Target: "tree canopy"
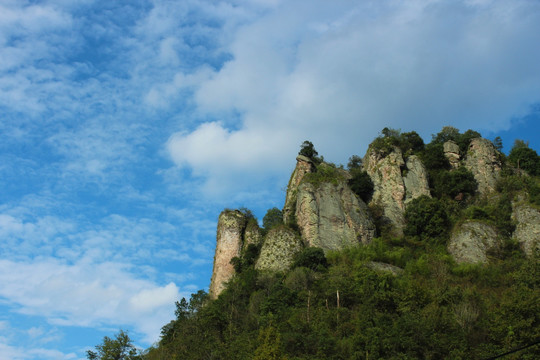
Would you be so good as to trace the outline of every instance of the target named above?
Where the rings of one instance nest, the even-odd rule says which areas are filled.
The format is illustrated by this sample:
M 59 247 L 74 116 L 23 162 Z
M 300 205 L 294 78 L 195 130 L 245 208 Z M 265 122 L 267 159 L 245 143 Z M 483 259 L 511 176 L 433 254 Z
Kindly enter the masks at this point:
M 105 336 L 102 343 L 95 346 L 97 352 L 90 350 L 87 351 L 87 359 L 92 360 L 141 360 L 142 358 L 141 354 L 134 346 L 131 339 L 129 337 L 127 332 L 121 330 L 116 334 L 114 339 Z

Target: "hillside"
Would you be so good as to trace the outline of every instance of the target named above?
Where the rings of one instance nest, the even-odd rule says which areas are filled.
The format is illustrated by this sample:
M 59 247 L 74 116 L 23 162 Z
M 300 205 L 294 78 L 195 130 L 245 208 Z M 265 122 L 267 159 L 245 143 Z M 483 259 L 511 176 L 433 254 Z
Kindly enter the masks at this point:
M 201 291 L 177 302 L 176 319 L 163 327 L 161 341 L 141 355 L 144 359 L 485 359 L 522 347 L 530 346 L 506 358 L 535 359 L 540 357 L 540 202 L 540 156 L 521 141 L 517 141 L 508 156 L 500 152 L 501 144 L 483 138 L 472 129 L 461 134 L 456 128 L 445 127 L 427 144 L 414 132 L 405 133 L 387 128 L 370 145 L 364 157 L 352 155 L 347 167 L 325 162 L 309 141 L 303 143 L 287 188 L 284 209 L 269 209 L 260 227 L 250 210 L 223 210 L 218 221 L 216 253 L 209 294 Z

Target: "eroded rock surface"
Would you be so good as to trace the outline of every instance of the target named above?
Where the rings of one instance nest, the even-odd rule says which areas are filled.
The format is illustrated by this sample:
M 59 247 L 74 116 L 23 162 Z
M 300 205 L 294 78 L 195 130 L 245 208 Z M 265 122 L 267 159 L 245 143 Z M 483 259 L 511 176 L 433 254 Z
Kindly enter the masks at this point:
M 240 256 L 243 244 L 243 233 L 247 221 L 245 215 L 236 210 L 225 210 L 220 215 L 218 220 L 217 235 L 217 244 L 214 258 L 213 271 L 209 292 L 209 296 L 214 299 L 222 292 L 225 287 L 225 283 L 231 279 L 235 272 L 234 267 L 230 264 L 231 258 Z
M 458 226 L 452 233 L 448 246 L 448 251 L 458 263 L 485 263 L 488 259 L 487 255 L 489 251 L 494 250 L 499 246 L 497 232 L 493 226 L 477 221 L 467 221 Z
M 303 238 L 309 246 L 320 247 L 324 250 L 335 250 L 361 243 L 369 243 L 375 234 L 375 226 L 368 211 L 366 204 L 356 196 L 344 182 L 335 183 L 322 183 L 318 187 L 309 182 L 303 182 L 298 188 L 296 208 L 296 220 Z
M 371 203 L 381 207 L 386 221 L 392 224 L 395 230 L 397 236 L 402 235 L 405 223 L 404 216 L 404 211 L 405 185 L 401 174 L 402 168 L 405 168 L 405 163 L 403 159 L 401 150 L 396 147 L 391 153 L 385 156 L 381 151 L 369 149 L 364 159 L 364 168 L 371 178 L 374 185 L 374 191 Z
M 499 178 L 502 165 L 500 159 L 499 154 L 492 143 L 488 140 L 483 138 L 476 138 L 471 140 L 467 153 L 464 166 L 472 172 L 478 184 L 478 191 L 481 195 L 485 195 L 495 190 L 496 183 Z
M 446 141 L 443 145 L 444 154 L 448 160 L 452 168 L 457 169 L 460 165 L 460 159 L 461 159 L 459 146 L 454 141 L 450 140 Z
M 268 233 L 262 246 L 260 254 L 255 266 L 256 269 L 264 271 L 284 271 L 289 269 L 293 262 L 295 255 L 303 249 L 303 243 L 299 236 L 291 229 L 284 226 L 280 226 L 273 229 Z
M 410 155 L 406 161 L 406 167 L 407 171 L 405 176 L 403 178 L 405 189 L 405 196 L 404 203 L 406 204 L 412 200 L 421 196 L 424 195 L 431 197 L 429 186 L 427 171 L 424 165 L 416 155 Z
M 312 161 L 308 158 L 302 155 L 298 155 L 296 159 L 297 163 L 295 168 L 292 174 L 288 184 L 284 208 L 283 209 L 283 219 L 285 224 L 289 224 L 295 212 L 296 201 L 297 195 L 297 190 L 302 180 L 305 175 L 314 171 L 315 170 L 315 166 Z
M 512 215 L 513 219 L 516 223 L 516 227 L 513 236 L 519 243 L 527 256 L 532 256 L 535 251 L 540 251 L 540 211 L 534 207 L 526 203 L 521 202 L 513 204 L 513 211 Z

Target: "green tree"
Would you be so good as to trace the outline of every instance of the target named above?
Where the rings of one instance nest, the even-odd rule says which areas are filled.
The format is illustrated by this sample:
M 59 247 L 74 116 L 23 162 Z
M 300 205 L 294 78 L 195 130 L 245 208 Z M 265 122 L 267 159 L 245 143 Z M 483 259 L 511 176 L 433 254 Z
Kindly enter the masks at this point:
M 460 194 L 465 194 L 474 195 L 475 192 L 478 186 L 473 174 L 466 168 L 464 166 L 452 171 L 441 171 L 436 174 L 433 182 L 434 192 L 437 197 L 447 196 L 454 198 Z
M 421 154 L 421 158 L 424 165 L 428 170 L 428 171 L 432 172 L 435 170 L 445 169 L 449 169 L 450 165 L 448 160 L 444 154 L 443 144 L 439 143 L 433 143 L 433 142 L 426 145 L 425 150 Z
M 401 133 L 402 132 L 398 129 L 396 129 L 385 127 L 381 132 L 384 137 L 396 138 L 397 139 L 400 137 Z
M 302 155 L 307 157 L 311 159 L 315 159 L 315 158 L 318 154 L 312 142 L 306 140 L 302 143 L 301 148 L 298 155 Z
M 444 237 L 449 227 L 450 222 L 443 204 L 440 200 L 423 195 L 411 201 L 407 207 L 405 214 L 406 226 L 404 233 L 409 236 L 415 236 L 419 237 L 423 240 L 427 240 L 433 242 L 437 242 L 437 240 Z
M 402 146 L 402 150 L 406 152 L 406 151 L 410 150 L 414 153 L 415 152 L 419 152 L 423 150 L 425 146 L 423 139 L 414 131 L 410 132 L 402 133 L 401 137 L 403 145 Z
M 434 135 L 432 135 L 432 143 L 437 143 L 442 144 L 446 142 L 451 140 L 456 142 L 457 143 L 459 139 L 460 135 L 460 133 L 458 129 L 454 127 L 450 126 L 446 126 L 442 128 L 442 129 L 438 134 Z
M 114 339 L 105 336 L 102 343 L 96 346 L 97 353 L 88 349 L 87 353 L 87 359 L 92 360 L 141 360 L 142 358 L 139 351 L 134 346 L 127 333 L 121 330 L 116 334 Z
M 277 329 L 273 325 L 271 321 L 270 324 L 265 328 L 261 328 L 259 332 L 259 345 L 254 354 L 253 360 L 282 360 L 286 359 L 283 355 L 281 349 L 281 339 Z
M 300 267 L 304 267 L 309 268 L 313 270 L 320 270 L 324 269 L 328 267 L 328 263 L 323 250 L 317 247 L 307 247 L 295 256 L 292 268 Z
M 352 170 L 361 168 L 362 164 L 362 159 L 360 156 L 356 155 L 352 155 L 349 159 L 348 162 L 347 167 L 349 171 L 353 171 Z
M 510 152 L 508 157 L 508 161 L 517 168 L 522 169 L 526 171 L 531 175 L 536 176 L 540 176 L 540 157 L 535 150 L 529 148 L 528 144 L 520 140 L 516 140 L 515 144 Z
M 283 224 L 283 216 L 282 211 L 275 207 L 270 209 L 269 209 L 263 218 L 263 227 L 266 232 L 267 232 L 274 227 Z
M 503 148 L 503 142 L 501 137 L 499 136 L 498 136 L 493 140 L 493 144 L 496 149 L 501 152 Z
M 371 178 L 367 172 L 360 169 L 360 168 L 356 168 L 350 171 L 352 177 L 348 182 L 350 187 L 352 191 L 356 194 L 365 202 L 369 202 L 372 196 L 374 188 L 373 182 Z

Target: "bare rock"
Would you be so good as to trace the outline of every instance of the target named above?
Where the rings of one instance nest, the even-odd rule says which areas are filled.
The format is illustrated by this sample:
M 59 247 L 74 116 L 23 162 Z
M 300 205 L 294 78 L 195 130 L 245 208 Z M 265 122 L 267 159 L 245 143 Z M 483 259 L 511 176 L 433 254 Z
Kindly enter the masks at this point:
M 516 227 L 513 236 L 519 243 L 527 256 L 532 256 L 535 251 L 540 251 L 540 210 L 526 203 L 521 202 L 517 203 L 513 203 L 513 209 L 512 218 L 516 223 Z
M 309 182 L 302 182 L 298 188 L 296 208 L 296 220 L 303 238 L 309 246 L 319 247 L 326 251 L 340 249 L 362 243 L 369 243 L 375 234 L 375 226 L 368 211 L 366 204 L 356 196 L 344 181 L 336 183 L 326 182 L 316 186 Z
M 405 225 L 404 214 L 405 185 L 401 173 L 402 170 L 405 166 L 401 150 L 395 147 L 391 153 L 387 155 L 371 148 L 369 148 L 364 160 L 364 168 L 371 178 L 374 185 L 374 192 L 372 197 L 371 204 L 382 207 L 385 220 L 394 226 L 396 236 L 401 236 Z
M 458 263 L 484 263 L 488 261 L 487 252 L 497 249 L 499 245 L 497 233 L 493 226 L 477 221 L 467 221 L 457 226 L 452 233 L 448 246 L 448 251 Z
M 406 167 L 407 171 L 405 176 L 403 178 L 405 189 L 405 196 L 404 203 L 406 204 L 412 200 L 421 196 L 424 195 L 431 197 L 429 186 L 427 171 L 424 165 L 416 155 L 411 155 L 406 161 Z
M 454 141 L 450 140 L 446 141 L 443 145 L 444 154 L 448 160 L 451 166 L 455 169 L 459 167 L 460 165 L 460 159 L 461 159 L 459 146 Z
M 471 140 L 465 161 L 465 167 L 472 172 L 478 184 L 478 191 L 481 195 L 485 195 L 495 190 L 496 183 L 499 178 L 502 166 L 498 151 L 495 148 L 491 141 L 483 138 L 476 138 Z
M 233 265 L 230 264 L 231 258 L 240 256 L 243 243 L 243 234 L 246 223 L 246 216 L 239 211 L 235 210 L 225 210 L 220 215 L 218 220 L 217 235 L 217 244 L 214 258 L 213 271 L 209 292 L 209 297 L 215 299 L 224 289 L 226 284 L 233 276 L 235 272 Z
M 291 229 L 284 226 L 279 226 L 279 227 L 272 229 L 267 235 L 262 246 L 260 255 L 255 265 L 256 269 L 264 271 L 274 271 L 276 272 L 288 270 L 291 266 L 294 260 L 294 256 L 304 248 L 301 238 Z
M 305 175 L 314 171 L 315 170 L 315 166 L 312 161 L 312 160 L 302 155 L 298 155 L 296 159 L 297 163 L 295 168 L 288 183 L 286 196 L 285 203 L 283 210 L 283 219 L 285 224 L 290 223 L 293 216 L 295 212 L 296 201 L 297 195 L 297 190 L 302 180 Z

